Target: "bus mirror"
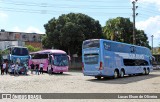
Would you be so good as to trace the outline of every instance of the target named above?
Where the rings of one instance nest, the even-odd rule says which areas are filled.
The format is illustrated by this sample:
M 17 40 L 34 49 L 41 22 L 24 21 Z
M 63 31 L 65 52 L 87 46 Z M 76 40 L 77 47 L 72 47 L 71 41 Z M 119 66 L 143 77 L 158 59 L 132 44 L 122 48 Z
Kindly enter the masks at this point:
M 54 60 L 54 56 L 52 55 L 49 56 L 53 59 L 51 60 Z
M 67 55 L 70 62 L 71 59 L 69 55 Z
M 153 55 L 151 59 L 153 61 L 155 61 L 155 57 Z

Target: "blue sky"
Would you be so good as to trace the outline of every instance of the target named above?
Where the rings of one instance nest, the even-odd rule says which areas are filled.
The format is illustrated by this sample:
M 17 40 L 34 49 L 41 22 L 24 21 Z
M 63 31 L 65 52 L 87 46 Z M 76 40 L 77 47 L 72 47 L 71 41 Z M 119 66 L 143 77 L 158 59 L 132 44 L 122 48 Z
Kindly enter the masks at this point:
M 96 20 L 99 20 L 101 25 L 104 26 L 107 20 L 111 18 L 122 17 L 130 18 L 131 21 L 133 21 L 132 14 L 132 1 L 134 0 L 0 0 L 0 29 L 4 29 L 7 31 L 23 32 L 27 32 L 32 33 L 32 32 L 39 33 L 45 33 L 45 30 L 43 26 L 45 24 L 53 17 L 57 18 L 61 15 L 63 14 L 67 14 L 71 12 L 78 13 L 82 13 L 87 15 L 91 17 Z M 136 17 L 136 28 L 139 29 L 144 30 L 148 37 L 151 46 L 151 35 L 154 35 L 153 40 L 154 47 L 157 47 L 160 43 L 159 38 L 160 40 L 160 0 L 138 0 L 136 3 L 137 8 L 135 12 L 139 14 Z

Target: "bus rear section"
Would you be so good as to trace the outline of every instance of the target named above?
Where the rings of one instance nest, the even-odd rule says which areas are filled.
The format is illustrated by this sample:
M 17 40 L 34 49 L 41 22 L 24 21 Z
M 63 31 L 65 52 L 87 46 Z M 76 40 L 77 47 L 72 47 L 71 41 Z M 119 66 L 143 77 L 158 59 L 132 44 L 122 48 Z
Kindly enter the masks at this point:
M 99 57 L 99 53 L 87 53 L 85 54 L 84 52 L 83 65 L 83 72 L 85 76 L 97 76 L 101 75 L 102 66 L 102 62 L 100 62 Z
M 102 76 L 104 75 L 103 68 L 103 61 L 101 59 L 101 52 L 99 46 L 100 48 L 100 40 L 87 40 L 83 42 L 82 49 L 82 65 L 83 63 L 82 67 L 83 73 L 85 76 L 94 76 L 99 77 L 97 76 Z

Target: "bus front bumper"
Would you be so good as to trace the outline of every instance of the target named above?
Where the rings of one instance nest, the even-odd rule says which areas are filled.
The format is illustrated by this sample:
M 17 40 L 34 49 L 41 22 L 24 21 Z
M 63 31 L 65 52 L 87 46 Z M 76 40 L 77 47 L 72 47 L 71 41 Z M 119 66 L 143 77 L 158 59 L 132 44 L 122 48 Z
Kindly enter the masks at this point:
M 102 74 L 102 72 L 100 71 L 83 71 L 84 76 L 101 76 Z

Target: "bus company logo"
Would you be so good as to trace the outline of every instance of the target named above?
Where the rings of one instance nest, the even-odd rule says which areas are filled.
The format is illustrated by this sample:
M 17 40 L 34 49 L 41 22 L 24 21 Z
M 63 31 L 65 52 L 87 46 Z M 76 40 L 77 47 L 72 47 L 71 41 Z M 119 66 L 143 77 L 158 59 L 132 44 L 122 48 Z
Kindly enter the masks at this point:
M 2 99 L 12 99 L 11 94 L 2 94 Z

